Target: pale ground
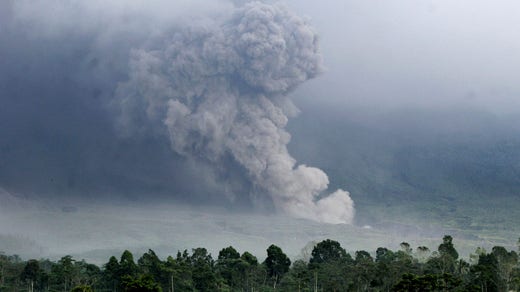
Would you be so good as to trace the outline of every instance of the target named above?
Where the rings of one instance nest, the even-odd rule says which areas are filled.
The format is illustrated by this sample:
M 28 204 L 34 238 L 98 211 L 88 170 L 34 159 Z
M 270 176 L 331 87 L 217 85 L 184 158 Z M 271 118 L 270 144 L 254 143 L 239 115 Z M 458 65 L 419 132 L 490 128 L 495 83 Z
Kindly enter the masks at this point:
M 190 208 L 172 204 L 139 206 L 79 204 L 73 205 L 28 202 L 3 194 L 0 207 L 0 250 L 8 254 L 20 254 L 24 259 L 46 257 L 57 259 L 65 255 L 71 255 L 76 259 L 83 259 L 98 264 L 106 263 L 111 255 L 119 257 L 123 250 L 128 249 L 133 252 L 136 259 L 145 251 L 152 249 L 164 258 L 168 255 L 174 255 L 180 250 L 202 247 L 206 247 L 216 258 L 220 249 L 232 245 L 240 252 L 249 251 L 263 261 L 265 254 L 265 250 L 271 244 L 279 245 L 293 260 L 310 253 L 310 242 L 317 242 L 329 238 L 339 241 L 346 250 L 352 253 L 358 250 L 366 250 L 372 253 L 380 246 L 398 250 L 401 242 L 406 241 L 413 247 L 424 245 L 434 250 L 440 242 L 443 235 L 458 231 L 419 220 L 415 224 L 405 218 L 401 221 L 381 221 L 374 226 L 340 225 L 330 225 L 276 215 L 246 214 L 232 214 L 224 209 L 212 208 Z M 489 248 L 501 240 L 487 237 L 480 237 L 467 233 L 454 234 L 454 241 L 461 255 L 465 257 L 478 246 Z M 517 242 L 511 242 L 510 248 Z

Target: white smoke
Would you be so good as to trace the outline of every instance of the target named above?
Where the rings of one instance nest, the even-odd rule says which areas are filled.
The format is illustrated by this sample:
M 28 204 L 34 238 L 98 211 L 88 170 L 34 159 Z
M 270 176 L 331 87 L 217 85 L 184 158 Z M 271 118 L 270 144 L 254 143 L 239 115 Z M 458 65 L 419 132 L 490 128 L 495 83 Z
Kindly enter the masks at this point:
M 269 194 L 276 207 L 291 216 L 329 223 L 351 223 L 354 215 L 354 208 L 348 192 L 339 190 L 322 199 L 317 199 L 327 188 L 329 181 L 327 175 L 320 169 L 298 164 L 286 149 L 291 135 L 284 130 L 289 117 L 296 109 L 286 95 L 298 85 L 320 73 L 321 65 L 317 35 L 306 21 L 291 13 L 283 6 L 254 2 L 237 9 L 225 19 L 211 24 L 191 26 L 171 33 L 167 42 L 150 49 L 137 49 L 131 53 L 129 81 L 121 84 L 116 92 L 121 110 L 120 124 L 128 131 L 147 130 L 145 123 L 151 123 L 168 133 L 173 151 L 186 157 L 200 159 L 218 167 L 225 157 L 230 157 L 246 171 L 255 192 Z

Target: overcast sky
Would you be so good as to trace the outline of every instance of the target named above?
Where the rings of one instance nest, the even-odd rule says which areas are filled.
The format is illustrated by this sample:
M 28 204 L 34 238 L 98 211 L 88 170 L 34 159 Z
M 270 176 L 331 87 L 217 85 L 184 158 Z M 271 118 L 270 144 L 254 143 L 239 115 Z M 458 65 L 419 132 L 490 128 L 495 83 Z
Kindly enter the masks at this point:
M 520 5 L 519 1 L 447 0 L 397 0 L 339 1 L 332 0 L 316 1 L 305 1 L 287 0 L 287 4 L 309 17 L 320 34 L 322 51 L 328 71 L 317 80 L 308 85 L 323 99 L 364 105 L 400 107 L 419 106 L 448 108 L 453 106 L 486 108 L 499 112 L 517 111 L 519 107 L 520 84 L 517 80 L 517 72 L 520 67 L 520 36 L 518 16 Z

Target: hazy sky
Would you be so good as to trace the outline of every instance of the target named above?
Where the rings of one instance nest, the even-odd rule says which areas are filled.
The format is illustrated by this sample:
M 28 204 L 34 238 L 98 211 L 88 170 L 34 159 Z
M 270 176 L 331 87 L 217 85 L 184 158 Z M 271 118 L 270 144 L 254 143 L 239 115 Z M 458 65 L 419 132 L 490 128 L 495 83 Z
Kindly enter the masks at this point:
M 292 7 L 311 18 L 321 37 L 321 46 L 328 72 L 310 85 L 320 99 L 374 106 L 408 107 L 417 105 L 431 107 L 483 107 L 498 111 L 518 111 L 520 87 L 515 73 L 520 66 L 520 36 L 517 13 L 520 5 L 517 1 L 478 1 L 456 0 L 418 1 L 398 0 L 342 1 L 326 0 L 322 1 L 285 1 Z

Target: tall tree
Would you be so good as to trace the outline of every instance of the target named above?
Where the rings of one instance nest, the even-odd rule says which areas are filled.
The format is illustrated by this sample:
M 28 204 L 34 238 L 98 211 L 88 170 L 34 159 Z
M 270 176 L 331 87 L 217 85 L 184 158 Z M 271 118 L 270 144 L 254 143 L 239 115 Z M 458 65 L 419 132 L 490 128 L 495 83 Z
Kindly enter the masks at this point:
M 259 266 L 258 260 L 255 256 L 250 253 L 246 251 L 242 254 L 240 258 L 241 262 L 240 267 L 244 272 L 245 278 L 243 282 L 243 290 L 248 291 L 254 291 L 259 278 L 262 278 L 263 266 Z
M 216 264 L 216 268 L 219 274 L 223 279 L 226 285 L 228 285 L 233 290 L 234 288 L 242 286 L 242 281 L 245 277 L 244 273 L 246 268 L 244 264 L 247 264 L 240 259 L 240 254 L 231 246 L 223 249 L 219 252 L 218 258 Z
M 502 287 L 503 287 L 499 274 L 498 269 L 498 263 L 496 257 L 492 253 L 481 255 L 479 258 L 478 264 L 471 268 L 471 272 L 473 277 L 472 284 L 476 285 L 481 291 L 493 292 L 504 291 Z
M 170 256 L 167 259 L 165 263 L 165 270 L 169 277 L 167 290 L 171 292 L 176 291 L 193 291 L 192 269 L 191 262 L 187 250 L 185 250 L 184 253 L 178 252 L 176 260 Z
M 282 250 L 281 248 L 273 244 L 267 248 L 267 257 L 264 263 L 266 266 L 269 277 L 273 280 L 273 287 L 276 288 L 276 285 L 280 280 L 285 273 L 287 273 L 291 264 L 290 260 Z
M 75 279 L 77 278 L 77 270 L 75 266 L 75 260 L 69 255 L 63 257 L 54 265 L 51 270 L 51 275 L 55 283 L 63 289 L 62 291 L 66 291 L 68 292 L 75 283 Z
M 371 283 L 375 278 L 375 264 L 373 259 L 371 255 L 366 251 L 361 250 L 355 253 L 354 269 L 354 273 L 356 280 L 355 285 L 358 291 L 368 291 Z
M 157 283 L 160 283 L 162 287 L 167 287 L 171 279 L 170 274 L 166 271 L 164 262 L 159 259 L 159 258 L 153 250 L 149 249 L 148 252 L 144 253 L 138 260 L 138 266 L 141 273 L 152 275 L 154 279 Z
M 492 253 L 495 257 L 497 261 L 497 267 L 498 273 L 502 283 L 505 285 L 504 289 L 508 292 L 513 281 L 512 277 L 513 275 L 513 270 L 518 264 L 518 256 L 516 252 L 512 251 L 508 252 L 504 247 L 500 246 L 496 246 L 492 248 Z
M 120 272 L 119 272 L 121 276 L 130 275 L 128 276 L 133 276 L 137 275 L 138 271 L 138 268 L 134 260 L 133 255 L 130 251 L 126 250 L 122 253 L 120 260 L 119 267 L 120 265 Z
M 311 267 L 324 263 L 334 262 L 338 262 L 347 259 L 347 254 L 345 250 L 341 246 L 339 242 L 327 239 L 320 242 L 316 245 L 312 251 L 311 256 L 309 263 Z
M 38 261 L 34 259 L 32 259 L 27 262 L 21 275 L 21 279 L 24 281 L 28 282 L 30 292 L 33 292 L 35 283 L 38 279 L 40 272 L 40 266 Z
M 458 253 L 453 244 L 453 239 L 450 235 L 446 235 L 443 237 L 443 241 L 438 247 L 437 252 L 434 252 L 430 258 L 427 262 L 427 269 L 429 273 L 438 274 L 450 273 L 452 274 L 456 273 L 457 269 L 457 260 L 459 256 Z
M 453 260 L 457 260 L 459 256 L 458 253 L 453 244 L 453 240 L 452 236 L 446 234 L 443 238 L 443 243 L 439 245 L 438 250 L 439 254 L 442 256 L 450 256 Z
M 214 270 L 214 262 L 212 258 L 211 254 L 209 254 L 205 248 L 197 248 L 192 250 L 192 254 L 190 258 L 193 267 L 192 274 L 193 283 L 195 288 L 200 291 L 216 291 L 218 286 L 217 283 L 217 279 Z
M 120 266 L 118 261 L 116 257 L 115 256 L 111 256 L 108 262 L 104 265 L 104 269 L 102 274 L 104 282 L 105 282 L 105 286 L 113 291 L 116 291 L 118 286 L 120 285 Z

